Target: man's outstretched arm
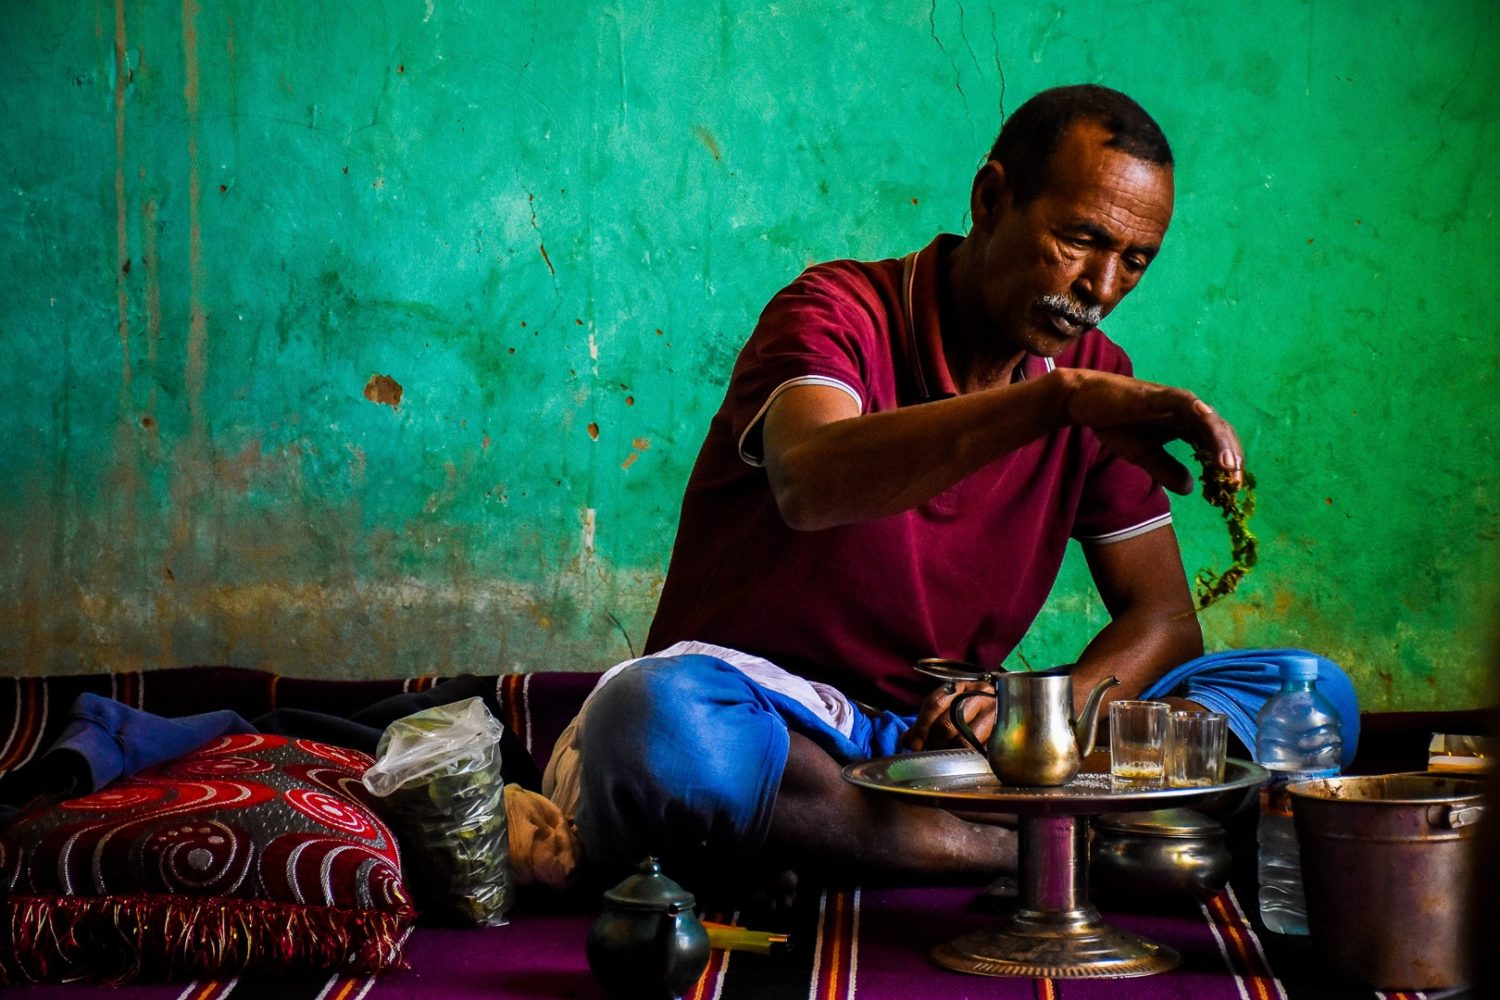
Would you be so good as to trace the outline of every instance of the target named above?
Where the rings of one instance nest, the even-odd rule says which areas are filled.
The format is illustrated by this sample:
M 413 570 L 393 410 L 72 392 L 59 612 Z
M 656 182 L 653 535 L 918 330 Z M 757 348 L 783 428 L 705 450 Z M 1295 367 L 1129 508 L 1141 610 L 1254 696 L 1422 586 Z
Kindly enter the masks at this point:
M 794 529 L 813 530 L 890 515 L 916 507 L 992 461 L 1060 427 L 1072 425 L 1093 427 L 1107 447 L 1145 469 L 1166 487 L 1182 494 L 1193 489 L 1192 474 L 1162 449 L 1165 442 L 1182 438 L 1238 482 L 1243 465 L 1242 451 L 1232 427 L 1189 391 L 1118 375 L 1078 369 L 1060 369 L 1043 377 L 921 405 L 862 415 L 853 400 L 838 389 L 814 385 L 794 387 L 778 396 L 765 418 L 762 434 L 767 475 L 782 516 Z

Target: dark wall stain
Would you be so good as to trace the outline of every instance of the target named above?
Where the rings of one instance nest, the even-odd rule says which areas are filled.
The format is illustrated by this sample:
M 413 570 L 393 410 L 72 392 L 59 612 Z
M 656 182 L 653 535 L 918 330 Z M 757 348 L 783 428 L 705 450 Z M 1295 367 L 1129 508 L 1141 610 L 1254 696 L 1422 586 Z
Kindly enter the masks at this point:
M 699 126 L 694 128 L 694 133 L 709 151 L 716 162 L 722 162 L 722 153 L 713 135 L 704 127 Z

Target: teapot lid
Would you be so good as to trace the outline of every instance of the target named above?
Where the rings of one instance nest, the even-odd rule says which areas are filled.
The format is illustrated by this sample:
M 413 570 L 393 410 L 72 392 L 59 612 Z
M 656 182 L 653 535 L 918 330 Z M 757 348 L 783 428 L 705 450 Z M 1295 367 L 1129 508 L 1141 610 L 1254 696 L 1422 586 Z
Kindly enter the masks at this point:
M 659 859 L 649 856 L 639 864 L 635 873 L 604 893 L 604 898 L 606 902 L 625 908 L 676 913 L 693 908 L 696 902 L 695 897 L 662 873 Z

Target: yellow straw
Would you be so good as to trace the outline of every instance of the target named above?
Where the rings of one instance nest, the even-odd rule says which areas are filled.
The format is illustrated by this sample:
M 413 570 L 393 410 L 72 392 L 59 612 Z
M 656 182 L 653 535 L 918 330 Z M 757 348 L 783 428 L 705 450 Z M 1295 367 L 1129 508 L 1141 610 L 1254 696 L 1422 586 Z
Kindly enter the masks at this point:
M 711 948 L 734 951 L 743 951 L 765 955 L 771 954 L 774 948 L 786 946 L 789 937 L 785 934 L 757 931 L 711 921 L 702 921 L 703 925 L 708 934 L 709 941 Z

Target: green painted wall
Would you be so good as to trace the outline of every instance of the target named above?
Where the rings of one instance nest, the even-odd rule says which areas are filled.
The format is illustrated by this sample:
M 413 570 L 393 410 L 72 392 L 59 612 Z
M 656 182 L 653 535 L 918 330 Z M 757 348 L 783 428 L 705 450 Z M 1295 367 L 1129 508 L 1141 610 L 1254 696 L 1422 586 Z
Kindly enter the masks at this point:
M 738 346 L 768 295 L 815 259 L 899 254 L 964 225 L 968 182 L 1005 109 L 1046 85 L 1092 79 L 1130 91 L 1162 120 L 1178 151 L 1179 212 L 1165 250 L 1142 289 L 1108 323 L 1147 377 L 1194 386 L 1240 426 L 1260 488 L 1263 563 L 1238 597 L 1203 616 L 1210 646 L 1306 644 L 1346 663 L 1372 709 L 1478 705 L 1496 597 L 1496 231 L 1500 15 L 1494 2 L 1003 2 L 541 3 L 57 0 L 8 4 L 0 49 L 0 217 L 9 222 L 0 305 L 0 421 L 9 487 L 0 496 L 0 671 L 14 675 L 222 662 L 342 676 L 528 668 L 597 669 L 640 648 L 668 556 L 681 488 Z M 1076 558 L 1023 653 L 1034 662 L 1069 659 L 1104 618 Z M 1224 560 L 1227 543 L 1213 510 L 1195 500 L 1176 503 L 1189 568 Z

